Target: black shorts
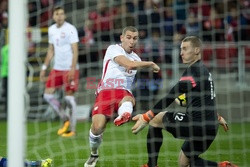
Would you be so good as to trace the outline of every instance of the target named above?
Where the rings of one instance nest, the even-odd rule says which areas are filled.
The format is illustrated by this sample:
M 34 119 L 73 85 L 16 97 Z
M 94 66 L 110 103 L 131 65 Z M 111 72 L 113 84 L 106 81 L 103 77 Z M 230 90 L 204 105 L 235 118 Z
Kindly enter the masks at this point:
M 217 133 L 218 127 L 217 123 L 213 126 L 209 125 L 209 126 L 205 124 L 205 125 L 196 122 L 190 121 L 190 118 L 184 113 L 176 112 L 178 113 L 170 112 L 166 112 L 164 116 L 162 121 L 166 130 L 172 134 L 175 138 L 184 139 L 186 140 L 182 146 L 182 149 L 186 156 L 190 158 L 192 157 L 199 156 L 199 155 L 207 150 L 213 141 Z

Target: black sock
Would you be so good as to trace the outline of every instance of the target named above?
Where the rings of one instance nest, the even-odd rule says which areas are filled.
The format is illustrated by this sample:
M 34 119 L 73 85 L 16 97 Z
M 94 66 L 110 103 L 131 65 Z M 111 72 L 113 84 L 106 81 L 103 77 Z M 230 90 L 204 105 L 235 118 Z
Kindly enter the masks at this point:
M 149 127 L 147 137 L 147 143 L 148 159 L 148 166 L 151 167 L 155 167 L 157 164 L 158 156 L 163 139 L 162 130 L 162 128 L 157 128 L 150 126 Z
M 195 157 L 197 158 L 190 159 L 191 167 L 216 167 L 218 166 L 217 162 L 215 162 L 203 159 L 199 157 Z

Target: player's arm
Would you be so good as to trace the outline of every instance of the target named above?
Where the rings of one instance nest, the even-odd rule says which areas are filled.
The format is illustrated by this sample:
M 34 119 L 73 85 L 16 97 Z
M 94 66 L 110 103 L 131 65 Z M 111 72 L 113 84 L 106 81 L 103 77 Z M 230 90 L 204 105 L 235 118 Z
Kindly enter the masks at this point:
M 45 58 L 44 64 L 42 66 L 40 74 L 40 81 L 45 81 L 45 74 L 46 70 L 50 63 L 50 62 L 54 55 L 54 48 L 53 44 L 49 44 L 47 54 Z
M 148 124 L 158 113 L 162 111 L 162 109 L 167 108 L 175 99 L 177 97 L 181 94 L 189 91 L 189 89 L 192 89 L 192 84 L 190 81 L 182 80 L 183 81 L 179 81 L 170 91 L 165 97 L 158 101 L 154 107 L 153 106 L 153 110 L 150 110 L 143 114 L 139 114 L 132 118 L 132 120 L 136 121 L 135 125 L 132 128 L 132 133 L 136 134 L 141 131 L 144 127 L 148 125 Z
M 115 62 L 129 70 L 132 70 L 142 68 L 152 68 L 153 72 L 158 73 L 160 71 L 160 67 L 158 65 L 151 61 L 132 61 L 130 60 L 126 57 L 122 55 L 115 57 L 114 60 Z
M 68 77 L 69 81 L 73 80 L 74 79 L 74 75 L 76 67 L 78 61 L 78 57 L 79 53 L 78 52 L 78 43 L 76 42 L 77 43 L 73 43 L 71 44 L 73 55 L 71 69 L 68 75 L 69 75 Z
M 72 64 L 71 68 L 74 69 L 75 69 L 78 61 L 78 54 L 79 56 L 78 47 L 78 43 L 73 43 L 71 44 L 73 55 Z

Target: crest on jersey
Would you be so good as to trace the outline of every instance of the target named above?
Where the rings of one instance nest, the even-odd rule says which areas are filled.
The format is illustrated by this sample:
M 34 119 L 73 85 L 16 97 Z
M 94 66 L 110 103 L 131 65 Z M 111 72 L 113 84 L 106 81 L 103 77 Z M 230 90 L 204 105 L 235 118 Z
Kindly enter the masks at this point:
M 60 37 L 63 38 L 65 38 L 65 33 L 63 32 L 62 31 Z

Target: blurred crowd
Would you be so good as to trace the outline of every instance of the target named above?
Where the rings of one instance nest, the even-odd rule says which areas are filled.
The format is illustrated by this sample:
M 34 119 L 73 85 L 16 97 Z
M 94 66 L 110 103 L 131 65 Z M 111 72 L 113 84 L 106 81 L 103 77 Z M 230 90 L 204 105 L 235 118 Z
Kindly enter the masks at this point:
M 179 34 L 198 34 L 206 41 L 214 40 L 215 41 L 227 41 L 250 40 L 250 0 L 223 0 L 219 1 L 201 0 L 124 0 L 120 1 L 116 0 L 111 1 L 103 0 L 99 0 L 95 2 L 95 7 L 87 6 L 89 7 L 83 8 L 87 11 L 82 16 L 85 23 L 82 31 L 86 32 L 86 37 L 81 41 L 90 44 L 94 41 L 100 40 L 102 41 L 119 40 L 119 35 L 122 28 L 128 25 L 134 25 L 139 28 L 141 40 L 151 36 L 156 33 L 160 33 L 160 37 L 164 36 L 164 40 L 172 40 L 174 35 Z M 61 0 L 41 0 L 39 1 L 29 1 L 28 5 L 29 17 L 29 26 L 47 27 L 52 23 L 51 20 L 52 11 L 54 6 L 63 5 L 65 2 Z M 8 0 L 0 0 L 0 28 L 7 28 L 8 10 Z M 89 31 L 90 31 L 94 34 L 92 36 Z M 87 3 L 82 4 L 86 5 Z
M 28 10 L 29 14 L 28 27 L 48 27 L 53 23 L 52 18 L 52 11 L 55 6 L 64 6 L 66 13 L 78 13 L 77 15 L 72 15 L 69 21 L 77 27 L 80 39 L 80 55 L 79 60 L 82 64 L 100 60 L 105 52 L 106 45 L 116 42 L 120 42 L 120 35 L 123 28 L 130 25 L 137 27 L 139 31 L 140 41 L 137 51 L 143 60 L 151 60 L 157 63 L 172 64 L 173 46 L 181 40 L 185 35 L 196 35 L 206 42 L 221 43 L 243 41 L 250 41 L 250 0 L 222 0 L 218 1 L 204 0 L 102 0 L 80 1 L 52 0 L 28 0 Z M 0 0 L 0 30 L 8 28 L 8 0 Z M 237 48 L 233 46 L 229 52 L 223 48 L 216 49 L 216 58 L 223 59 L 221 66 L 226 64 L 224 60 L 226 56 L 237 57 Z M 141 78 L 146 79 L 153 77 L 156 80 L 161 79 L 161 74 L 150 74 L 142 72 Z M 212 49 L 204 49 L 204 57 L 211 59 Z M 35 45 L 30 41 L 29 54 L 35 53 Z M 149 89 L 155 92 L 161 84 L 152 84 Z M 167 75 L 171 76 L 171 70 L 167 70 Z M 32 37 L 28 34 L 29 39 Z M 250 49 L 245 52 L 250 52 Z
M 82 48 L 89 49 L 90 59 L 83 56 L 86 60 L 78 59 L 83 62 L 94 61 L 98 61 L 106 50 L 101 50 L 103 44 L 111 42 L 119 42 L 122 29 L 126 26 L 131 25 L 138 28 L 141 41 L 137 51 L 142 57 L 142 59 L 150 59 L 155 62 L 167 63 L 171 63 L 173 43 L 177 43 L 186 35 L 198 35 L 204 41 L 225 42 L 246 41 L 250 41 L 250 0 L 223 0 L 219 1 L 201 0 L 114 0 L 110 1 L 106 0 L 100 0 L 76 2 L 75 8 L 65 7 L 69 4 L 72 6 L 71 2 L 60 0 L 30 0 L 28 4 L 29 18 L 28 27 L 49 27 L 52 23 L 52 11 L 54 6 L 62 5 L 66 8 L 66 12 L 76 12 L 74 9 L 82 11 L 82 15 L 74 17 L 80 17 L 82 22 L 75 21 L 75 23 L 70 20 L 78 29 Z M 0 29 L 5 29 L 8 25 L 8 0 L 0 0 Z M 32 43 L 30 52 L 32 53 Z

